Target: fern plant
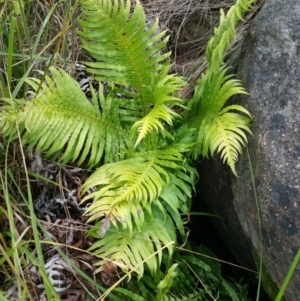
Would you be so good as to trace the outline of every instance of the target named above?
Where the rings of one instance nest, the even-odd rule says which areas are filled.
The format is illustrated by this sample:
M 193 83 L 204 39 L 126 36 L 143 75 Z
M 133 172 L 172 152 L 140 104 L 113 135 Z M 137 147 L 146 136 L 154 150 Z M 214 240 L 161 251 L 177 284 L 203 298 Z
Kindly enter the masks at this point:
M 92 203 L 86 211 L 90 221 L 95 221 L 99 228 L 95 235 L 98 239 L 90 249 L 99 259 L 99 271 L 104 270 L 107 262 L 111 262 L 126 273 L 136 272 L 138 278 L 143 277 L 146 268 L 154 276 L 158 271 L 164 255 L 163 249 L 167 248 L 170 258 L 177 240 L 176 235 L 184 236 L 184 222 L 181 217 L 182 213 L 187 214 L 190 208 L 190 202 L 197 175 L 190 159 L 220 153 L 235 175 L 235 164 L 238 155 L 247 141 L 246 132 L 250 133 L 251 115 L 246 109 L 239 105 L 223 106 L 230 96 L 240 93 L 246 93 L 239 81 L 226 74 L 228 70 L 223 63 L 224 55 L 234 36 L 235 24 L 255 0 L 239 0 L 225 15 L 222 11 L 220 23 L 207 47 L 208 68 L 197 84 L 194 95 L 185 108 L 176 94 L 186 83 L 182 77 L 170 73 L 170 53 L 161 54 L 168 41 L 165 31 L 157 34 L 158 20 L 148 29 L 144 10 L 138 0 L 133 8 L 130 1 L 92 0 L 81 0 L 82 16 L 79 21 L 82 29 L 79 33 L 84 48 L 95 61 L 86 63 L 87 69 L 99 83 L 99 91 L 92 89 L 92 102 L 87 99 L 77 83 L 64 71 L 50 66 L 48 73 L 40 71 L 42 77 L 25 80 L 36 91 L 33 100 L 2 99 L 5 103 L 0 114 L 0 129 L 6 138 L 15 139 L 20 135 L 28 150 L 33 149 L 64 163 L 76 162 L 78 166 L 83 164 L 93 171 L 83 186 L 82 193 L 96 186 L 94 192 L 84 197 L 82 201 Z M 162 300 L 171 285 L 158 285 L 159 293 L 156 300 Z M 108 81 L 110 90 L 107 94 L 103 92 L 101 81 Z M 182 117 L 173 109 L 181 105 L 185 110 Z M 168 281 L 176 274 L 175 267 L 166 274 Z

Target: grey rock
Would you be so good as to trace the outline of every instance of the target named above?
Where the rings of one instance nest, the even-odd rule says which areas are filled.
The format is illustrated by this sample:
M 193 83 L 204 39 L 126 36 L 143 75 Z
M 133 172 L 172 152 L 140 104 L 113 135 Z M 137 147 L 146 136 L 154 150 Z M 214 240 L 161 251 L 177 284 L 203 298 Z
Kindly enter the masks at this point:
M 261 215 L 262 227 L 263 261 L 269 274 L 275 283 L 280 287 L 300 245 L 300 0 L 269 0 L 255 18 L 235 58 L 232 62 L 238 78 L 242 80 L 247 90 L 252 95 L 239 97 L 238 102 L 247 107 L 254 116 L 253 127 L 253 137 L 249 137 L 249 149 Z M 251 251 L 249 246 L 253 245 L 259 254 L 260 240 L 260 231 L 247 153 L 243 154 L 237 164 L 237 170 L 239 177 L 229 176 L 220 180 L 214 173 L 214 185 L 209 178 L 205 179 L 207 186 L 203 185 L 203 193 L 207 196 L 207 202 L 214 213 L 225 214 L 226 221 L 225 225 L 218 222 L 216 226 L 228 242 L 239 261 L 248 266 L 252 266 Z M 285 297 L 289 301 L 300 301 L 300 268 L 297 269 L 288 286 Z M 219 166 L 218 160 L 214 160 L 201 167 L 200 173 L 210 174 L 211 166 Z M 230 185 L 231 191 L 224 193 L 224 185 Z M 216 191 L 221 192 L 220 196 L 218 201 Z M 205 172 L 209 163 L 209 171 Z M 215 194 L 215 201 L 211 196 Z M 239 247 L 235 245 L 240 241 Z M 227 209 L 225 204 L 227 200 Z

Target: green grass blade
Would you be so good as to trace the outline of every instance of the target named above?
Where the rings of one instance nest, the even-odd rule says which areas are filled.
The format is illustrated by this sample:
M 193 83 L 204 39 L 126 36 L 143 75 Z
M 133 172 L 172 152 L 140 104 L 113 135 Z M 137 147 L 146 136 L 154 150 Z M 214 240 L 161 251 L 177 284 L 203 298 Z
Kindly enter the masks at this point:
M 18 248 L 16 248 L 16 243 L 18 239 L 18 235 L 13 222 L 9 222 L 12 251 L 12 255 L 13 261 L 12 263 L 7 253 L 3 250 L 0 244 L 0 252 L 5 258 L 5 259 L 9 264 L 11 268 L 14 272 L 15 278 L 19 280 L 17 282 L 18 288 L 18 293 L 20 296 L 22 291 L 28 291 L 28 289 L 24 282 L 22 278 L 22 269 L 21 260 L 18 252 Z M 11 197 L 9 192 L 8 177 L 8 148 L 7 146 L 5 157 L 5 172 L 3 177 L 2 170 L 0 174 L 0 179 L 6 204 L 8 220 L 10 221 L 14 221 L 14 212 Z
M 253 171 L 252 167 L 251 160 L 248 148 L 247 149 L 247 154 L 248 158 L 249 166 L 253 188 L 254 195 L 256 204 L 257 214 L 258 222 L 260 231 L 259 236 L 260 234 L 260 246 L 259 273 L 258 283 L 257 292 L 256 301 L 259 301 L 261 285 L 262 269 L 263 265 L 262 256 L 263 256 L 262 251 L 262 226 L 260 212 L 259 206 L 258 199 L 255 182 Z
M 29 75 L 30 72 L 34 66 L 33 57 L 34 57 L 33 54 L 35 54 L 41 38 L 44 31 L 52 15 L 58 4 L 59 3 L 57 3 L 52 6 L 43 22 L 41 27 L 38 33 L 32 49 L 30 53 L 31 63 L 29 67 L 27 69 L 23 76 L 19 81 L 14 90 L 12 94 L 12 98 L 16 98 L 17 95 L 20 89 L 24 83 L 25 79 L 27 79 Z
M 59 296 L 53 287 L 48 277 L 46 272 L 44 260 L 42 250 L 40 247 L 39 228 L 38 230 L 37 222 L 37 218 L 34 211 L 34 202 L 32 197 L 30 183 L 27 170 L 24 153 L 22 151 L 22 157 L 24 166 L 27 185 L 27 192 L 28 208 L 30 213 L 31 225 L 33 233 L 34 240 L 36 247 L 38 260 L 39 264 L 38 266 L 40 274 L 43 280 L 44 285 L 47 297 L 48 300 L 52 300 L 53 296 L 57 299 L 54 300 L 60 300 Z M 9 177 L 13 180 L 14 180 L 14 176 L 11 171 L 7 168 L 6 167 L 7 174 L 6 172 L 6 176 L 9 175 Z M 20 140 L 20 144 L 21 146 L 21 142 Z M 16 249 L 18 249 L 17 247 L 16 245 Z
M 288 284 L 300 259 L 300 247 L 297 252 L 287 274 L 285 279 L 276 298 L 275 301 L 280 301 L 283 295 L 285 290 L 286 290 Z
M 18 22 L 18 21 L 13 15 L 11 18 L 10 24 L 9 39 L 8 44 L 7 63 L 7 67 L 6 71 L 7 75 L 7 86 L 9 91 L 10 91 L 12 78 L 12 64 L 13 60 L 14 44 L 14 38 L 15 28 Z

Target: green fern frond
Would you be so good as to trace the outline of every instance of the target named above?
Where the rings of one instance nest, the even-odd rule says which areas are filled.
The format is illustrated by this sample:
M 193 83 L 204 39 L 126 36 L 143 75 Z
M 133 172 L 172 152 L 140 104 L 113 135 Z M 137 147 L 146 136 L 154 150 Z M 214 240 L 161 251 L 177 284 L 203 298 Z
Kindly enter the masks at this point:
M 191 204 L 192 192 L 194 188 L 196 181 L 197 173 L 195 169 L 189 167 L 186 163 L 183 166 L 185 172 L 179 169 L 173 170 L 170 174 L 170 184 L 163 189 L 158 201 L 162 204 L 165 209 L 172 218 L 177 230 L 178 230 L 183 238 L 185 234 L 184 222 L 182 218 L 181 213 L 185 214 L 187 215 L 190 209 Z
M 160 210 L 154 205 L 151 210 L 152 214 L 145 214 L 145 220 L 140 231 L 135 230 L 132 234 L 128 229 L 120 229 L 113 227 L 107 231 L 104 237 L 93 245 L 89 250 L 95 255 L 100 258 L 100 261 L 96 264 L 100 266 L 96 272 L 102 271 L 106 261 L 111 261 L 125 272 L 135 272 L 138 274 L 138 278 L 142 277 L 144 273 L 144 264 L 145 262 L 152 274 L 156 272 L 161 262 L 162 258 L 163 248 L 165 247 L 168 251 L 169 256 L 171 256 L 173 251 L 173 244 L 176 238 L 175 236 L 174 225 L 168 216 L 165 218 Z
M 176 270 L 177 276 L 173 279 L 173 283 L 167 296 L 165 296 L 164 301 L 174 300 L 197 300 L 206 301 L 216 299 L 230 301 L 247 301 L 247 296 L 245 285 L 233 286 L 221 276 L 221 267 L 219 261 L 212 259 L 216 257 L 212 251 L 202 245 L 192 248 L 187 244 L 186 246 L 187 250 L 174 250 L 173 259 L 178 265 Z
M 224 288 L 227 292 L 231 299 L 231 300 L 236 301 L 240 301 L 240 299 L 231 284 L 224 279 L 221 280 L 223 281 L 221 281 Z
M 243 301 L 247 301 L 247 286 L 240 283 L 232 285 L 221 276 L 221 266 L 214 253 L 203 245 L 199 245 L 192 248 L 187 241 L 184 249 L 175 249 L 171 259 L 163 253 L 161 268 L 157 272 L 154 277 L 149 275 L 149 271 L 146 265 L 143 277 L 139 281 L 135 281 L 135 275 L 133 275 L 131 282 L 123 283 L 125 288 L 139 295 L 148 301 L 157 301 L 160 297 L 164 301 L 174 300 L 172 301 L 192 300 L 209 301 L 215 299 L 226 301 L 230 301 L 234 300 Z M 161 292 L 161 294 L 154 295 L 154 291 Z M 177 266 L 175 272 L 173 266 Z
M 1 102 L 2 100 L 6 105 L 2 106 L 0 112 L 0 124 L 1 134 L 2 132 L 5 137 L 9 137 L 12 141 L 18 137 L 18 131 L 23 132 L 25 128 L 24 123 L 20 122 L 19 123 L 20 117 L 20 113 L 25 104 L 25 100 L 23 99 L 15 99 L 13 100 L 9 98 L 1 98 Z
M 162 67 L 164 61 L 171 54 L 158 55 L 159 51 L 166 45 L 168 38 L 161 39 L 165 36 L 165 31 L 156 35 L 154 35 L 159 25 L 157 20 L 150 29 L 146 29 L 146 17 L 142 6 L 138 0 L 132 13 L 131 8 L 131 1 L 113 1 L 107 0 L 99 1 L 94 0 L 86 1 L 80 1 L 83 11 L 83 17 L 79 22 L 83 29 L 79 34 L 82 38 L 83 46 L 98 62 L 86 64 L 90 66 L 88 70 L 95 75 L 96 79 L 109 81 L 135 89 L 137 94 L 140 99 L 144 116 L 147 114 L 147 108 L 153 104 L 152 94 L 149 87 L 154 78 Z
M 79 21 L 83 29 L 79 34 L 82 38 L 83 46 L 98 62 L 87 62 L 87 70 L 93 74 L 96 79 L 112 82 L 119 85 L 119 95 L 130 95 L 127 99 L 123 99 L 122 103 L 124 110 L 129 109 L 130 119 L 135 122 L 131 132 L 136 146 L 150 133 L 154 131 L 170 136 L 166 131 L 163 123 L 172 124 L 172 117 L 177 114 L 169 108 L 170 104 L 175 105 L 180 103 L 180 99 L 173 96 L 184 84 L 182 78 L 174 75 L 167 75 L 171 66 L 169 59 L 170 53 L 160 54 L 161 50 L 166 46 L 168 39 L 165 35 L 166 31 L 157 34 L 158 22 L 157 20 L 150 29 L 146 29 L 146 17 L 142 6 L 138 0 L 132 12 L 129 0 L 113 1 L 108 0 L 100 1 L 81 1 L 83 10 L 83 19 Z M 133 109 L 128 108 L 133 103 Z M 120 85 L 125 86 L 123 90 Z
M 198 112 L 202 115 L 212 112 L 215 113 L 219 112 L 230 97 L 239 94 L 247 94 L 247 93 L 242 85 L 241 81 L 236 79 L 232 79 L 233 75 L 225 75 L 229 68 L 220 67 L 220 69 L 217 75 L 213 74 L 216 70 L 212 68 L 207 71 L 202 77 L 199 81 L 198 86 L 202 86 L 203 91 L 200 97 L 199 107 L 197 108 Z M 196 91 L 195 96 L 196 97 L 198 91 Z M 193 113 L 196 118 L 195 112 L 193 112 Z
M 78 166 L 87 160 L 89 168 L 97 165 L 104 156 L 104 162 L 111 162 L 119 160 L 121 157 L 122 150 L 126 148 L 129 143 L 129 135 L 122 127 L 119 120 L 118 107 L 115 107 L 110 96 L 105 99 L 102 95 L 99 100 L 99 103 L 94 105 L 88 100 L 77 82 L 70 77 L 65 71 L 50 67 L 52 78 L 47 75 L 45 77 L 45 83 L 38 79 L 28 79 L 27 82 L 33 87 L 37 94 L 32 100 L 26 101 L 23 107 L 19 107 L 17 111 L 13 110 L 2 117 L 3 131 L 6 136 L 12 133 L 12 128 L 17 123 L 20 129 L 20 134 L 24 134 L 23 139 L 23 143 L 28 145 L 28 149 L 34 148 L 38 151 L 46 152 L 46 156 L 52 156 L 59 159 L 64 163 L 77 160 Z M 44 72 L 40 73 L 44 76 Z
M 154 107 L 149 112 L 146 116 L 138 121 L 132 126 L 131 133 L 132 137 L 138 136 L 135 143 L 135 147 L 139 144 L 141 140 L 147 136 L 147 134 L 160 131 L 164 136 L 168 136 L 172 139 L 174 138 L 166 131 L 165 124 L 172 125 L 172 121 L 175 116 L 180 116 L 170 108 L 170 105 L 174 105 L 181 106 L 181 100 L 173 95 L 185 84 L 182 78 L 174 75 L 168 75 L 169 70 L 170 66 L 166 66 L 160 73 L 155 80 L 151 87 Z
M 176 149 L 168 149 L 149 152 L 135 153 L 133 158 L 102 166 L 93 174 L 87 180 L 83 186 L 83 195 L 88 189 L 96 186 L 98 189 L 84 198 L 83 202 L 93 199 L 93 204 L 87 209 L 86 213 L 91 215 L 89 221 L 105 216 L 108 216 L 116 227 L 118 221 L 122 223 L 124 227 L 128 226 L 131 232 L 133 227 L 131 218 L 133 218 L 136 225 L 140 230 L 144 221 L 144 208 L 150 213 L 152 202 L 157 200 L 165 186 L 169 185 L 170 181 L 170 177 L 168 169 L 174 170 L 183 168 L 181 164 L 183 157 Z
M 155 106 L 147 115 L 140 120 L 136 122 L 135 123 L 132 128 L 132 132 L 131 136 L 134 137 L 138 136 L 138 137 L 135 143 L 135 147 L 140 143 L 142 139 L 146 137 L 149 133 L 153 133 L 154 131 L 158 132 L 161 131 L 164 135 L 166 132 L 166 130 L 163 124 L 160 119 L 164 119 L 167 123 L 171 124 L 172 123 L 172 119 L 171 114 L 173 113 L 167 106 L 163 105 L 158 105 L 160 106 Z
M 188 105 L 188 109 L 184 119 L 191 127 L 196 129 L 196 136 L 195 145 L 192 150 L 192 154 L 195 159 L 201 156 L 205 157 L 216 152 L 221 154 L 223 161 L 227 163 L 236 175 L 235 164 L 242 147 L 248 141 L 244 132 L 251 133 L 250 129 L 251 117 L 250 113 L 241 106 L 231 106 L 227 109 L 222 109 L 229 98 L 237 94 L 247 94 L 240 81 L 232 78 L 232 75 L 226 75 L 228 70 L 223 63 L 223 59 L 230 44 L 235 35 L 235 27 L 245 11 L 250 8 L 254 0 L 237 0 L 236 4 L 232 6 L 226 14 L 221 10 L 220 25 L 215 30 L 214 35 L 208 43 L 206 54 L 208 62 L 208 66 L 207 70 L 198 81 L 193 98 Z M 230 110 L 240 111 L 238 113 L 229 113 Z
M 206 49 L 206 57 L 209 63 L 207 70 L 198 82 L 195 92 L 194 98 L 190 105 L 194 104 L 203 106 L 203 108 L 198 110 L 197 113 L 205 113 L 205 102 L 208 102 L 208 107 L 213 108 L 217 105 L 220 110 L 230 96 L 241 93 L 245 93 L 245 91 L 238 80 L 232 80 L 226 83 L 226 81 L 233 75 L 226 76 L 227 69 L 224 66 L 223 62 L 227 49 L 230 47 L 232 39 L 235 38 L 235 29 L 237 22 L 241 19 L 245 11 L 249 9 L 255 0 L 238 0 L 229 10 L 225 15 L 224 11 L 221 8 L 220 24 L 214 31 L 214 35 L 209 42 Z M 218 93 L 224 82 L 226 84 L 226 88 L 221 88 L 223 89 L 222 93 Z M 223 96 L 221 101 L 219 96 L 228 93 L 228 96 Z
M 238 21 L 241 20 L 244 13 L 251 8 L 251 6 L 256 0 L 237 0 L 235 4 L 231 7 L 225 15 L 224 11 L 221 9 L 220 23 L 219 27 L 215 28 L 214 35 L 209 42 L 206 49 L 206 56 L 209 62 L 215 61 L 222 62 L 227 49 L 230 45 L 232 38 L 235 38 L 235 28 Z
M 193 155 L 196 159 L 200 154 L 206 157 L 215 153 L 219 154 L 223 160 L 223 162 L 228 164 L 235 175 L 237 175 L 235 168 L 235 164 L 238 158 L 238 155 L 242 153 L 242 146 L 245 146 L 247 142 L 247 137 L 245 131 L 251 134 L 250 127 L 251 114 L 246 109 L 238 105 L 232 105 L 225 108 L 216 114 L 212 113 L 204 118 L 199 129 L 198 134 L 196 147 L 193 150 Z M 248 115 L 248 116 L 236 113 L 236 111 L 240 111 Z

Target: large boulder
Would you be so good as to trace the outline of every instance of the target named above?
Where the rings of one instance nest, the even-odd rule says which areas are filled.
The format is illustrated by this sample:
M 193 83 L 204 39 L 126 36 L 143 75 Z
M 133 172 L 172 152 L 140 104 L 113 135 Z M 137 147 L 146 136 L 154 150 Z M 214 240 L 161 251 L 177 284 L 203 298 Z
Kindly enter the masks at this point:
M 238 78 L 242 80 L 250 96 L 240 97 L 238 101 L 246 107 L 254 115 L 253 128 L 253 137 L 249 137 L 249 149 L 258 200 L 258 205 L 261 216 L 263 256 L 263 262 L 268 273 L 276 284 L 280 287 L 300 245 L 300 108 L 300 1 L 290 0 L 269 0 L 255 18 L 239 50 L 235 55 L 236 59 L 231 62 Z M 219 160 L 207 162 L 200 167 L 200 174 L 212 175 L 202 179 L 202 192 L 211 211 L 224 216 L 226 221 L 215 223 L 220 233 L 228 242 L 236 256 L 242 264 L 253 267 L 251 249 L 252 245 L 259 255 L 260 243 L 260 229 L 249 164 L 247 153 L 240 157 L 237 167 L 238 177 L 234 177 L 220 167 Z M 294 274 L 288 286 L 285 296 L 287 301 L 300 301 L 300 268 Z M 216 169 L 211 173 L 212 167 Z

